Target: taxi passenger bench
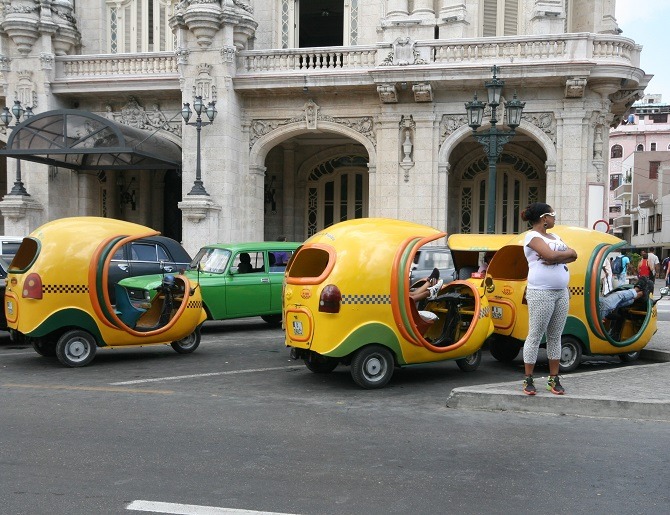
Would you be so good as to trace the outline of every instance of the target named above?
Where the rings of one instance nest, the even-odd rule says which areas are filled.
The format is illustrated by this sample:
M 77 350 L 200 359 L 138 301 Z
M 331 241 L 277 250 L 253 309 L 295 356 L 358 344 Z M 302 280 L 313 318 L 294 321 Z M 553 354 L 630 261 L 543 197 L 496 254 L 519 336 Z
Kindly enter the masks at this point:
M 452 344 L 461 339 L 464 326 L 469 327 L 474 316 L 474 300 L 471 296 L 455 291 L 449 291 L 428 302 L 426 306 L 426 310 L 434 313 L 439 318 L 433 322 L 424 321 L 413 302 L 409 302 L 411 314 L 421 334 L 436 347 L 447 346 Z
M 181 284 L 171 283 L 164 278 L 162 284 L 155 290 L 159 291 L 150 303 L 133 304 L 126 289 L 118 284 L 115 285 L 116 301 L 115 312 L 125 325 L 140 332 L 146 332 L 161 328 L 169 322 L 183 299 L 183 288 Z

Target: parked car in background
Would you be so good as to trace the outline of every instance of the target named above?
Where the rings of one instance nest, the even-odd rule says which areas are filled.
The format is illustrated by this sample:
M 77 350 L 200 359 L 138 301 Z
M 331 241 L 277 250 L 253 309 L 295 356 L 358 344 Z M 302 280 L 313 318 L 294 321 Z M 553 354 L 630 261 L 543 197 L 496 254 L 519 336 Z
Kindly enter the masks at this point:
M 258 242 L 254 243 L 222 244 L 208 245 L 200 249 L 185 274 L 192 282 L 199 284 L 206 312 L 209 320 L 218 320 L 258 316 L 268 323 L 277 324 L 281 322 L 282 304 L 282 285 L 286 266 L 293 253 L 301 244 L 296 242 Z M 161 283 L 162 275 L 154 275 L 124 279 L 119 283 L 129 290 L 132 299 L 134 288 L 138 290 L 135 295 L 140 296 L 145 291 L 150 291 Z
M 0 257 L 0 294 L 4 304 L 4 299 L 6 288 L 6 282 L 9 264 L 5 259 Z M 0 312 L 0 330 L 7 330 L 7 322 L 4 310 L 4 307 Z
M 417 251 L 414 257 L 410 275 L 410 285 L 419 280 L 424 279 L 430 275 L 434 268 L 438 268 L 440 273 L 440 277 L 446 284 L 457 278 L 455 269 L 450 249 L 446 246 L 424 246 Z
M 18 249 L 20 245 L 23 240 L 23 237 L 15 236 L 0 236 L 0 257 L 4 258 L 8 263 L 12 260 Z
M 115 304 L 115 286 L 120 280 L 130 277 L 164 273 L 177 274 L 189 268 L 191 257 L 181 245 L 180 243 L 168 237 L 158 235 L 130 242 L 118 249 L 112 257 L 109 268 L 108 290 L 112 304 Z

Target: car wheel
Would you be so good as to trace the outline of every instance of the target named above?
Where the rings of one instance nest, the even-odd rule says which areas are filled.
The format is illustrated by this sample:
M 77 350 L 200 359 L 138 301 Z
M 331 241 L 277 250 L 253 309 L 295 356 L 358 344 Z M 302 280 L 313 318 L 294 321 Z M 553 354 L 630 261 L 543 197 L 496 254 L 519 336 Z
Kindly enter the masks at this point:
M 489 349 L 491 354 L 497 361 L 504 362 L 511 362 L 517 357 L 522 346 L 516 339 L 498 335 L 489 339 Z
M 277 325 L 281 323 L 282 317 L 283 316 L 279 314 L 277 315 L 263 315 L 261 316 L 262 320 L 269 324 L 273 325 Z
M 619 359 L 623 362 L 632 362 L 637 360 L 640 356 L 641 352 L 639 351 L 633 351 L 635 352 L 631 352 L 623 354 L 619 354 Z
M 392 353 L 385 347 L 378 345 L 370 345 L 357 351 L 351 363 L 351 374 L 354 381 L 360 386 L 367 389 L 371 389 L 380 388 L 386 385 L 392 377 L 394 368 L 394 359 Z
M 191 353 L 196 350 L 200 343 L 201 339 L 200 328 L 198 327 L 190 334 L 181 340 L 175 341 L 171 343 L 171 347 L 177 352 L 181 354 L 186 354 Z
M 471 372 L 477 370 L 477 369 L 481 363 L 482 355 L 481 349 L 474 353 L 464 358 L 458 359 L 456 361 L 457 366 L 464 372 Z
M 42 356 L 48 357 L 52 357 L 56 356 L 56 345 L 51 341 L 47 341 L 39 339 L 33 339 L 31 342 L 33 348 L 36 352 Z
M 338 365 L 340 360 L 330 357 L 321 355 L 314 352 L 309 352 L 309 354 L 305 357 L 304 362 L 307 368 L 314 373 L 331 373 Z
M 571 336 L 563 336 L 561 342 L 560 371 L 562 373 L 566 373 L 574 371 L 581 363 L 582 351 L 581 343 L 575 338 Z
M 89 333 L 82 330 L 72 330 L 63 334 L 58 340 L 55 347 L 56 355 L 59 361 L 64 365 L 71 367 L 81 367 L 90 363 L 93 359 L 97 350 L 96 339 Z

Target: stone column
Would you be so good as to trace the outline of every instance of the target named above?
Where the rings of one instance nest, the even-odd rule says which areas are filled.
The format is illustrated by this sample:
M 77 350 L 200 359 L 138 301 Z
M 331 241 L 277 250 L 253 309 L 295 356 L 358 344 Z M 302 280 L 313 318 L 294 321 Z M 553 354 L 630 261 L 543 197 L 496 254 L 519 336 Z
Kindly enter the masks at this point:
M 389 19 L 394 18 L 400 18 L 407 17 L 409 13 L 408 0 L 388 0 L 387 5 L 388 6 L 387 11 L 386 17 Z
M 288 241 L 295 241 L 295 233 L 293 225 L 295 217 L 295 206 L 301 204 L 295 201 L 294 197 L 295 193 L 295 177 L 296 173 L 295 164 L 295 150 L 296 148 L 294 144 L 286 144 L 283 149 L 282 202 L 282 211 L 283 215 L 282 224 L 282 232 Z
M 376 152 L 377 156 L 376 179 L 373 191 L 373 184 L 369 184 L 369 199 L 379 199 L 369 206 L 369 217 L 379 217 L 400 218 L 399 193 L 401 189 L 400 183 L 404 184 L 403 177 L 404 173 L 399 164 L 400 154 L 399 124 L 402 117 L 398 114 L 390 112 L 380 116 L 377 121 L 377 147 Z
M 138 175 L 139 187 L 136 196 L 137 208 L 139 211 L 139 215 L 138 219 L 140 224 L 154 228 L 151 215 L 154 207 L 151 202 L 151 193 L 152 187 L 151 172 L 149 171 L 141 170 Z

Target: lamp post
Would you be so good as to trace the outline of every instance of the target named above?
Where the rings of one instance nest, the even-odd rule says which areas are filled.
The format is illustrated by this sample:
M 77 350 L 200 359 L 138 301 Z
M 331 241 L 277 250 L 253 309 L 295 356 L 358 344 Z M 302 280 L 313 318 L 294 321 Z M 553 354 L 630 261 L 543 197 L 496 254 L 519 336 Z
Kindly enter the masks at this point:
M 187 125 L 196 127 L 197 137 L 196 179 L 192 188 L 188 195 L 209 195 L 204 188 L 201 176 L 201 127 L 212 124 L 216 116 L 217 112 L 214 101 L 209 102 L 205 107 L 201 96 L 194 96 L 193 108 L 197 116 L 195 122 L 189 122 L 192 112 L 189 103 L 184 103 L 181 112 L 182 117 Z M 203 121 L 201 115 L 204 110 L 209 120 L 210 121 Z
M 26 120 L 32 118 L 34 114 L 31 106 L 28 106 L 24 109 L 19 100 L 15 100 L 10 113 L 10 109 L 5 106 L 0 114 L 0 119 L 6 128 L 12 129 L 18 125 L 22 116 L 25 114 Z M 9 194 L 11 195 L 30 196 L 24 186 L 21 176 L 21 160 L 17 158 L 16 175 L 15 181 L 12 189 Z M 9 125 L 12 119 L 12 114 L 16 120 L 14 127 Z
M 487 233 L 491 234 L 495 232 L 497 171 L 496 163 L 502 153 L 504 145 L 514 137 L 516 128 L 520 125 L 523 110 L 525 103 L 518 100 L 515 91 L 513 99 L 505 103 L 506 119 L 509 130 L 498 129 L 497 109 L 499 105 L 504 82 L 495 76 L 500 70 L 495 64 L 492 69 L 493 77 L 490 82 L 485 82 L 488 98 L 488 104 L 491 108 L 490 123 L 490 128 L 484 131 L 478 132 L 477 129 L 481 126 L 484 110 L 486 103 L 479 101 L 475 92 L 473 101 L 465 104 L 468 120 L 468 124 L 472 129 L 474 138 L 483 145 L 488 159 L 489 166 L 487 210 Z

